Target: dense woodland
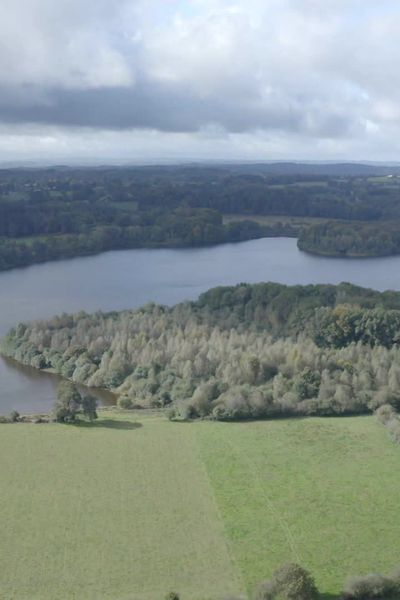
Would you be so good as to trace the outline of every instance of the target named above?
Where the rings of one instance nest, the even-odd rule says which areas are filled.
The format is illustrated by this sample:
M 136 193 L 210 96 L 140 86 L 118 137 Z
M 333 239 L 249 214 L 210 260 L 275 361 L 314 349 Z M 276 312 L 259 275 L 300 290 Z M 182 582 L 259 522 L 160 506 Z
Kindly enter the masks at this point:
M 264 236 L 297 235 L 297 229 L 278 222 L 268 226 L 253 222 L 260 216 L 270 216 L 337 219 L 353 222 L 350 228 L 346 223 L 306 228 L 300 234 L 300 249 L 331 255 L 378 255 L 396 253 L 400 250 L 399 229 L 386 223 L 400 220 L 400 177 L 390 174 L 389 168 L 374 171 L 366 166 L 334 165 L 325 168 L 308 165 L 250 165 L 222 166 L 203 166 L 70 169 L 66 168 L 0 170 L 0 270 L 48 260 L 95 253 L 110 249 L 169 246 L 189 246 L 246 240 Z M 223 214 L 238 215 L 238 222 L 223 225 Z
M 292 227 L 279 224 L 268 226 L 261 225 L 251 220 L 223 224 L 221 217 L 216 211 L 205 209 L 177 208 L 170 212 L 160 211 L 151 211 L 142 216 L 140 224 L 127 226 L 109 225 L 96 225 L 85 233 L 72 233 L 48 236 L 38 236 L 27 239 L 0 238 L 0 270 L 51 260 L 94 254 L 109 250 L 149 247 L 151 248 L 199 246 L 230 242 L 235 242 L 264 237 L 273 237 L 283 235 L 293 235 Z
M 243 285 L 216 288 L 202 295 L 198 301 L 183 303 L 171 308 L 151 304 L 133 312 L 65 315 L 29 325 L 21 324 L 11 331 L 3 343 L 3 352 L 23 363 L 41 369 L 50 369 L 77 383 L 117 390 L 121 407 L 129 408 L 137 406 L 170 407 L 171 417 L 189 418 L 208 417 L 224 420 L 273 417 L 283 415 L 332 415 L 368 413 L 387 403 L 397 409 L 400 405 L 400 293 L 392 292 L 380 293 L 346 284 L 289 287 L 276 284 Z
M 299 235 L 298 246 L 301 250 L 320 255 L 344 257 L 366 257 L 394 255 L 400 253 L 400 223 L 372 223 L 329 222 L 317 224 L 302 228 Z

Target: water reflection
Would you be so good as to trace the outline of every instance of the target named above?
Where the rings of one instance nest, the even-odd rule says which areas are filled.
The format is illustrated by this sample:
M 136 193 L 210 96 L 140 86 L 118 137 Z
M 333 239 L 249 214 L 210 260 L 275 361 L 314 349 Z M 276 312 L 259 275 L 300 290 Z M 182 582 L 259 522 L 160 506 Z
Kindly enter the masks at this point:
M 5 381 L 7 390 L 6 402 L 4 402 L 3 389 L 0 390 L 1 408 L 1 413 L 3 414 L 15 408 L 19 411 L 25 413 L 36 412 L 47 412 L 53 407 L 57 392 L 57 388 L 61 378 L 59 375 L 38 370 L 28 366 L 22 365 L 13 359 L 6 357 L 0 357 L 0 379 L 2 388 Z M 94 395 L 101 406 L 113 406 L 116 402 L 116 396 L 109 391 L 96 388 L 88 388 L 85 386 L 77 385 L 81 393 Z

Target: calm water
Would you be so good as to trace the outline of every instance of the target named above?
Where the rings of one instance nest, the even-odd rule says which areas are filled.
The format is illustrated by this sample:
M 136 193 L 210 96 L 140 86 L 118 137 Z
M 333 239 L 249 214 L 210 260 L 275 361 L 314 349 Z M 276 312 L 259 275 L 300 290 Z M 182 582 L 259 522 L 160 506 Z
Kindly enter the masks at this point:
M 274 281 L 288 284 L 335 283 L 346 281 L 380 290 L 391 289 L 400 290 L 400 257 L 369 259 L 332 259 L 315 257 L 299 252 L 294 239 L 275 238 L 199 249 L 117 251 L 94 256 L 44 264 L 0 273 L 0 335 L 5 334 L 9 328 L 18 322 L 50 317 L 64 311 L 71 312 L 133 308 L 150 301 L 171 304 L 187 299 L 194 299 L 202 292 L 212 287 L 247 282 Z M 57 378 L 0 358 L 0 413 L 6 413 L 13 409 L 36 412 L 49 409 L 54 400 Z M 98 393 L 101 402 L 110 402 L 110 395 Z

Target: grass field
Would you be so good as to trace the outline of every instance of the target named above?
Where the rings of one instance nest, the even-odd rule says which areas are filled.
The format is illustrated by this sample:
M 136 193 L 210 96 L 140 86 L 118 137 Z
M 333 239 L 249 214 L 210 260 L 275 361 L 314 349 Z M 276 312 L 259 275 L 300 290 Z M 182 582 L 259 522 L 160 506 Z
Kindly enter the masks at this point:
M 327 181 L 298 181 L 291 183 L 273 184 L 269 184 L 267 188 L 273 189 L 296 188 L 300 187 L 301 188 L 325 188 L 329 185 Z
M 279 215 L 263 215 L 241 214 L 223 214 L 223 220 L 224 224 L 240 221 L 247 220 L 255 221 L 261 225 L 272 226 L 278 223 L 285 224 L 300 228 L 304 226 L 313 225 L 333 221 L 336 219 L 331 219 L 316 217 L 302 217 Z
M 400 559 L 400 476 L 400 448 L 391 443 L 384 428 L 371 417 L 342 419 L 312 419 L 230 424 L 205 422 L 172 423 L 157 415 L 137 414 L 133 416 L 104 411 L 96 427 L 16 424 L 0 426 L 1 503 L 0 572 L 0 597 L 5 599 L 160 600 L 172 589 L 179 591 L 183 600 L 218 600 L 229 594 L 247 594 L 258 581 L 268 577 L 277 565 L 292 559 L 311 569 L 327 598 L 338 593 L 345 576 L 378 570 L 390 571 Z

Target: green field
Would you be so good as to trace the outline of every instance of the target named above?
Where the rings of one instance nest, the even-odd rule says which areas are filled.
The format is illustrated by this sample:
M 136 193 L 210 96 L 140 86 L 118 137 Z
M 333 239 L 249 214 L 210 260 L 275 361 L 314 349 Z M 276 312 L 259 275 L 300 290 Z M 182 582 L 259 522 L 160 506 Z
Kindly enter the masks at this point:
M 104 411 L 96 426 L 40 425 L 20 424 L 0 426 L 1 485 L 0 597 L 5 599 L 162 600 L 167 590 L 178 590 L 182 600 L 218 600 L 229 594 L 246 594 L 258 580 L 269 577 L 273 569 L 287 560 L 296 560 L 311 569 L 327 598 L 338 593 L 345 576 L 379 570 L 390 571 L 400 559 L 400 476 L 400 449 L 391 442 L 385 430 L 373 417 L 290 420 L 233 424 L 205 422 L 169 423 L 163 416 L 137 413 L 133 416 Z
M 273 226 L 279 223 L 286 225 L 290 225 L 294 227 L 300 227 L 324 223 L 336 220 L 331 218 L 313 217 L 303 217 L 279 215 L 263 215 L 241 214 L 223 214 L 223 223 L 226 224 L 233 222 L 248 220 L 254 221 L 262 225 L 269 226 Z
M 267 188 L 271 189 L 298 188 L 326 188 L 330 185 L 328 182 L 323 180 L 319 181 L 300 181 L 302 180 L 291 183 L 288 182 L 280 184 L 269 184 Z

